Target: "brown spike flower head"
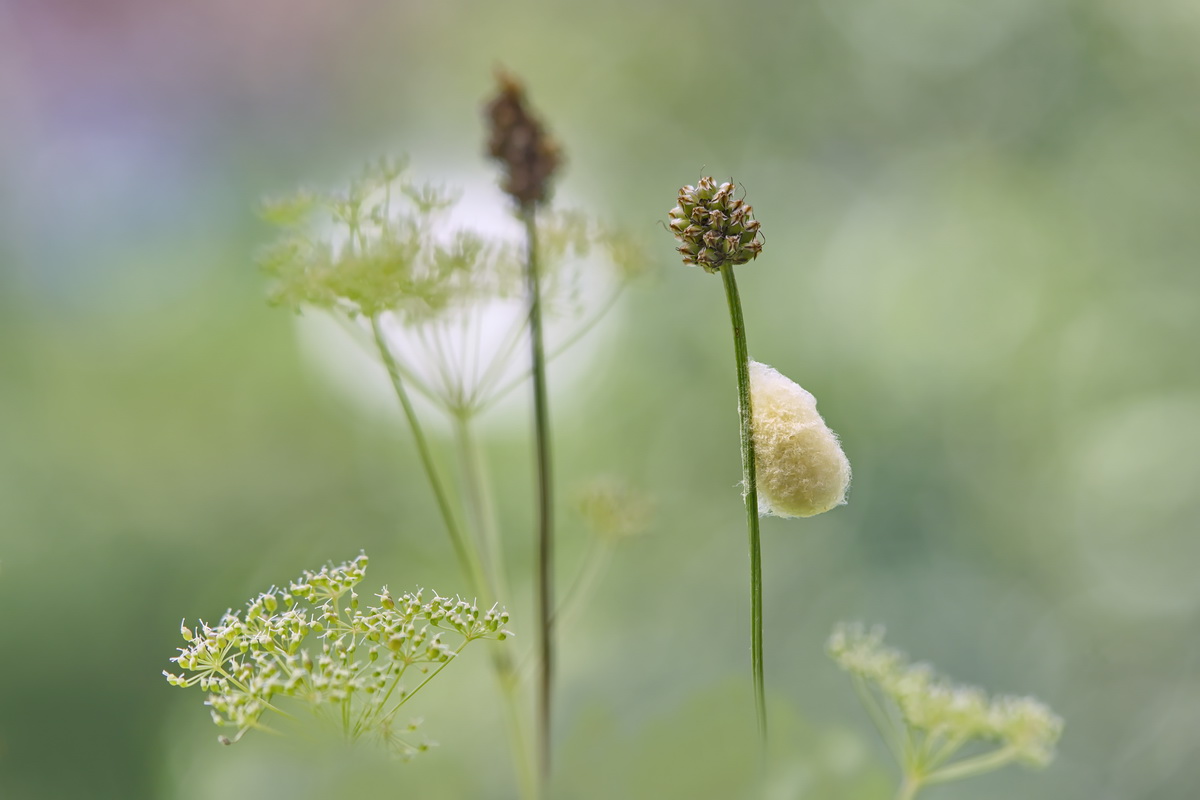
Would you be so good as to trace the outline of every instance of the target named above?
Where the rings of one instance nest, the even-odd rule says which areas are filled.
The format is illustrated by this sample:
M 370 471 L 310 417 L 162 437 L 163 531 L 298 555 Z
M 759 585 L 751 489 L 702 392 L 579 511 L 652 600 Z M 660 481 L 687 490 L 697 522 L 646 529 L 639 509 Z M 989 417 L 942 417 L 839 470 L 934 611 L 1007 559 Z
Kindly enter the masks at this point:
M 716 274 L 724 264 L 743 264 L 755 258 L 761 252 L 760 223 L 754 218 L 751 206 L 734 197 L 735 187 L 731 181 L 718 186 L 712 177 L 702 177 L 696 186 L 685 186 L 679 192 L 678 205 L 670 211 L 670 228 L 681 244 L 676 250 L 683 256 L 684 263 L 702 266 L 708 272 Z
M 558 143 L 550 137 L 538 119 L 531 114 L 525 102 L 524 89 L 520 82 L 510 74 L 500 71 L 497 75 L 499 85 L 498 94 L 485 106 L 490 128 L 488 147 L 489 155 L 503 165 L 506 173 L 502 186 L 503 190 L 516 200 L 521 210 L 528 211 L 545 202 L 549 196 L 551 178 L 562 162 L 562 154 Z

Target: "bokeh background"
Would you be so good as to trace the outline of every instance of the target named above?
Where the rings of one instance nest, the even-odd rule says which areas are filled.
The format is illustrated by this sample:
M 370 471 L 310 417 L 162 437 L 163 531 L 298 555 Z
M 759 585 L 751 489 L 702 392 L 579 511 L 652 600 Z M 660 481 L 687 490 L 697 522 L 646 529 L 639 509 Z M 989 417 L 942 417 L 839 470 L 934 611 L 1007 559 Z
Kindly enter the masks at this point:
M 0 14 L 0 794 L 7 800 L 353 796 L 514 797 L 513 780 L 484 658 L 465 660 L 433 685 L 421 712 L 438 749 L 407 765 L 362 750 L 253 736 L 222 749 L 197 691 L 172 690 L 162 679 L 182 618 L 208 618 L 304 568 L 371 553 L 370 582 L 458 591 L 452 558 L 405 431 L 391 415 L 364 412 L 311 356 L 291 314 L 266 307 L 253 256 L 270 235 L 253 210 L 261 196 L 337 181 L 378 153 L 408 152 L 420 173 L 488 187 L 480 109 L 498 63 L 519 74 L 570 158 L 559 197 L 626 225 L 651 245 L 653 275 L 637 286 L 554 397 L 565 581 L 586 547 L 570 493 L 598 475 L 619 476 L 654 499 L 650 530 L 621 547 L 583 614 L 564 634 L 558 734 L 561 797 L 739 797 L 753 764 L 745 569 L 731 347 L 719 280 L 678 264 L 662 224 L 679 186 L 704 174 L 737 178 L 764 225 L 765 255 L 740 271 L 752 353 L 814 391 L 855 466 L 850 504 L 818 519 L 765 522 L 768 682 L 775 733 L 774 798 L 888 798 L 895 772 L 845 679 L 822 653 L 825 636 L 839 619 L 887 624 L 889 640 L 963 681 L 1042 698 L 1068 720 L 1057 763 L 1040 775 L 1015 768 L 928 794 L 928 798 L 1193 798 L 1200 781 L 1200 379 L 1196 343 L 1200 335 L 1200 7 L 1189 0 L 843 0 L 641 3 L 42 0 L 3 0 Z M 487 441 L 514 564 L 526 564 L 532 504 L 526 408 L 489 420 Z M 532 642 L 527 574 L 515 574 L 513 629 Z

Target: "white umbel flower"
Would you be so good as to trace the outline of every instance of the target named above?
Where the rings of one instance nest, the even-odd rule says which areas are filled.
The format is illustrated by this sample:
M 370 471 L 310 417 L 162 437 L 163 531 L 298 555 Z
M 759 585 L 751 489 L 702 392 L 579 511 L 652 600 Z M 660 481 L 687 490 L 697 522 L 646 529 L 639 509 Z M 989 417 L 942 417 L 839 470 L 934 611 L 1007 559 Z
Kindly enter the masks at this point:
M 826 424 L 818 412 L 816 400 L 813 395 L 771 367 L 752 360 L 749 365 L 759 508 L 759 514 L 786 517 L 807 517 L 822 513 L 844 503 L 851 475 L 850 466 L 836 435 Z

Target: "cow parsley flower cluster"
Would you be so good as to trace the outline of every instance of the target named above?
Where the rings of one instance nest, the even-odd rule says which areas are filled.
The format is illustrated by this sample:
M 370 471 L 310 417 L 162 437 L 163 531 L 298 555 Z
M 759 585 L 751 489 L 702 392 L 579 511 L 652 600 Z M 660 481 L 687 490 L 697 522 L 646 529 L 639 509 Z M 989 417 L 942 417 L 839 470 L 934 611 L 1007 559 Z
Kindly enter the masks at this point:
M 838 665 L 852 676 L 865 706 L 899 761 L 906 777 L 901 796 L 913 797 L 921 786 L 975 776 L 1015 761 L 1036 767 L 1050 764 L 1064 722 L 1046 706 L 1032 697 L 1001 696 L 989 698 L 982 689 L 950 683 L 924 664 L 911 664 L 903 653 L 883 644 L 883 630 L 851 626 L 839 626 L 828 641 L 828 652 Z M 972 743 L 993 743 L 992 749 L 954 760 L 963 748 Z
M 183 624 L 180 629 L 186 644 L 173 659 L 182 673 L 163 672 L 169 684 L 180 687 L 198 686 L 209 693 L 207 702 L 216 725 L 235 729 L 233 736 L 220 738 L 226 745 L 240 739 L 250 729 L 270 729 L 260 720 L 268 711 L 291 716 L 278 702 L 287 698 L 332 718 L 352 741 L 371 733 L 404 757 L 426 748 L 408 741 L 401 734 L 415 729 L 413 725 L 397 726 L 394 719 L 399 709 L 474 640 L 507 638 L 508 613 L 499 607 L 483 610 L 462 598 L 426 597 L 423 591 L 393 596 L 385 586 L 377 595 L 378 604 L 364 605 L 355 588 L 363 578 L 369 560 L 362 554 L 353 561 L 306 572 L 285 589 L 272 588 L 249 601 L 244 612 L 227 611 L 215 626 L 200 622 L 196 631 Z
M 406 159 L 381 159 L 368 164 L 345 188 L 319 191 L 306 190 L 263 203 L 262 216 L 279 229 L 279 237 L 260 254 L 258 264 L 271 281 L 270 303 L 299 312 L 310 308 L 325 311 L 350 324 L 359 338 L 369 328 L 378 347 L 385 348 L 407 384 L 450 413 L 469 415 L 485 409 L 520 382 L 519 345 L 529 329 L 529 314 L 525 304 L 524 251 L 517 240 L 472 230 L 457 223 L 463 192 L 440 185 L 415 181 L 409 174 Z M 562 321 L 561 341 L 553 342 L 555 353 L 585 334 L 612 308 L 623 288 L 645 270 L 646 259 L 632 238 L 579 212 L 544 210 L 538 215 L 540 278 L 547 317 Z

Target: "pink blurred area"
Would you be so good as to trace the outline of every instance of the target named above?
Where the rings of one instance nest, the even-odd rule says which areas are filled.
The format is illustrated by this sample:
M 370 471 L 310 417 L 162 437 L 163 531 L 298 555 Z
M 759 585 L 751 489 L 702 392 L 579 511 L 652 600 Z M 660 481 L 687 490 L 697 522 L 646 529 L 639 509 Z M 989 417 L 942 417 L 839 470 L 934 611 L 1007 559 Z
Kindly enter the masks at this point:
M 209 2 L 162 3 L 151 0 L 61 0 L 57 2 L 17 2 L 0 13 L 5 30 L 0 59 L 10 90 L 16 90 L 27 114 L 48 127 L 77 113 L 103 109 L 110 104 L 120 104 L 127 111 L 144 113 L 194 107 L 197 96 L 266 101 L 295 82 L 301 82 L 312 64 L 336 56 L 335 45 L 349 16 L 341 5 L 312 0 L 213 0 Z
M 113 286 L 112 275 L 158 263 L 156 279 L 177 288 L 216 261 L 214 256 L 185 258 L 221 227 L 242 224 L 273 167 L 303 158 L 324 133 L 319 121 L 336 116 L 328 107 L 340 101 L 342 81 L 352 80 L 352 70 L 342 69 L 369 14 L 351 14 L 345 5 L 311 0 L 210 0 L 203 2 L 157 2 L 153 0 L 5 0 L 0 6 L 0 164 L 6 179 L 0 185 L 0 230 L 11 251 L 1 275 L 37 295 L 75 295 L 96 307 L 94 289 Z M 137 291 L 155 294 L 150 282 L 138 279 Z

